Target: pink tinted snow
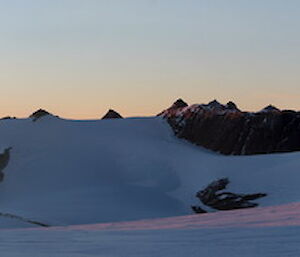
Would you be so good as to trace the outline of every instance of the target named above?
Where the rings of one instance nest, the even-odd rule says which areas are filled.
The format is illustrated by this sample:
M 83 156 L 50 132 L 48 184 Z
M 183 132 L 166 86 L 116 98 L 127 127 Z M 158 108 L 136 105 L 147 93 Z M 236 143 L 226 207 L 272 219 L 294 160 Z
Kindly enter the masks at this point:
M 207 214 L 203 214 L 155 219 L 126 222 L 80 225 L 76 225 L 64 227 L 59 227 L 47 228 L 51 230 L 96 230 L 148 230 L 171 229 L 190 229 L 213 228 L 247 227 L 269 227 L 292 226 L 300 226 L 300 203 L 293 203 L 284 205 L 241 210 L 229 211 L 225 211 Z

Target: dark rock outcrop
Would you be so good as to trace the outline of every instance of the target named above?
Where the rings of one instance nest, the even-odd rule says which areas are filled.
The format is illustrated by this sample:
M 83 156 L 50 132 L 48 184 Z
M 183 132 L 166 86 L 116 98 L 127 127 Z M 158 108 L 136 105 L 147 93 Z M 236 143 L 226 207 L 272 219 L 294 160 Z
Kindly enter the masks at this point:
M 217 210 L 229 210 L 249 208 L 257 207 L 259 205 L 252 201 L 266 196 L 267 194 L 262 193 L 250 194 L 239 194 L 228 192 L 219 192 L 225 189 L 229 183 L 228 178 L 224 178 L 219 180 L 215 181 L 208 185 L 205 189 L 198 192 L 196 196 L 205 205 Z M 197 213 L 204 213 L 202 212 L 198 212 L 199 209 L 205 211 L 201 207 L 193 206 L 192 205 L 192 209 Z
M 2 182 L 4 178 L 4 175 L 3 170 L 5 169 L 9 162 L 10 158 L 10 152 L 12 148 L 11 147 L 6 149 L 5 149 L 3 153 L 1 154 L 0 155 L 0 182 Z
M 104 119 L 122 119 L 123 117 L 117 112 L 111 109 L 101 118 Z
M 177 111 L 186 107 L 188 107 L 188 104 L 185 102 L 180 98 L 181 99 L 176 100 L 173 104 L 172 106 L 158 114 L 157 116 L 162 116 L 166 113 L 170 114 L 171 115 L 176 113 Z
M 256 113 L 240 111 L 233 102 L 223 105 L 215 100 L 207 104 L 197 104 L 189 106 L 179 107 L 175 108 L 172 106 L 158 115 L 166 119 L 173 129 L 176 135 L 191 142 L 217 152 L 228 155 L 246 155 L 282 152 L 300 151 L 300 112 L 285 110 L 282 111 L 273 106 L 268 106 L 261 111 Z
M 42 109 L 40 109 L 38 110 L 29 116 L 31 117 L 34 122 L 41 118 L 45 116 L 49 115 L 51 114 L 47 111 Z
M 6 116 L 1 118 L 0 119 L 1 120 L 7 120 L 16 119 L 16 117 Z
M 198 206 L 191 206 L 192 209 L 195 213 L 200 214 L 207 213 L 207 211 L 202 208 Z

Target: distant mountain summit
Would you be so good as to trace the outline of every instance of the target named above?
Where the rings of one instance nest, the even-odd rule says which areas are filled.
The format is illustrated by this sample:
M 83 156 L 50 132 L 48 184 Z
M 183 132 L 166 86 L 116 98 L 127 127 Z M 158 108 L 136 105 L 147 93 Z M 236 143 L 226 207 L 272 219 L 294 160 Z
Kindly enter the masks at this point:
M 172 106 L 170 107 L 173 108 L 175 109 L 176 108 L 181 108 L 186 107 L 189 105 L 187 103 L 180 98 L 181 99 L 176 100 Z
M 235 103 L 231 102 L 231 101 L 224 105 L 215 100 L 212 101 L 207 104 L 199 104 L 189 105 L 181 99 L 178 99 L 167 109 L 158 114 L 158 116 L 168 117 L 173 115 L 177 116 L 181 113 L 186 112 L 184 113 L 193 112 L 197 112 L 201 110 L 205 110 L 215 112 L 222 112 L 226 111 L 231 112 L 240 112 Z
M 280 152 L 300 151 L 300 112 L 285 110 L 282 111 L 274 106 L 270 105 L 258 112 L 244 112 L 238 109 L 235 103 L 229 102 L 225 105 L 221 104 L 216 99 L 207 104 L 181 105 L 176 105 L 177 101 L 169 108 L 158 115 L 166 119 L 171 126 L 178 137 L 183 138 L 193 143 L 224 154 L 231 155 L 243 155 L 260 154 Z
M 157 116 L 164 116 L 166 114 L 176 113 L 177 110 L 180 109 L 187 107 L 188 107 L 188 104 L 180 98 L 181 99 L 178 99 L 167 109 L 158 114 Z
M 278 112 L 279 114 L 280 111 L 281 110 L 272 105 L 269 105 L 267 106 L 260 111 L 261 112 Z
M 111 109 L 109 109 L 109 111 L 101 118 L 104 119 L 122 119 L 123 117 L 117 112 Z
M 235 103 L 231 101 L 230 101 L 226 104 L 225 108 L 229 110 L 231 110 L 240 111 Z
M 31 117 L 33 121 L 36 121 L 42 117 L 45 116 L 51 115 L 49 112 L 43 109 L 40 109 L 36 111 L 30 115 L 30 119 Z

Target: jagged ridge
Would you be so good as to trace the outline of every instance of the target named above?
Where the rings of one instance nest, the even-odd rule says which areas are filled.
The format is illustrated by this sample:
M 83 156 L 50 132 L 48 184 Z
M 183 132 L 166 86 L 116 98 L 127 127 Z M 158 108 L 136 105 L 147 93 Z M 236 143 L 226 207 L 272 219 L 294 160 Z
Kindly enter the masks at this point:
M 245 155 L 281 152 L 300 151 L 300 113 L 295 111 L 287 110 L 282 111 L 270 105 L 259 112 L 241 112 L 232 101 L 224 105 L 215 100 L 207 104 L 197 104 L 189 106 L 179 107 L 173 105 L 168 109 L 159 114 L 161 116 L 167 119 L 169 123 L 178 137 L 186 139 L 191 142 L 205 147 L 212 150 L 228 155 Z

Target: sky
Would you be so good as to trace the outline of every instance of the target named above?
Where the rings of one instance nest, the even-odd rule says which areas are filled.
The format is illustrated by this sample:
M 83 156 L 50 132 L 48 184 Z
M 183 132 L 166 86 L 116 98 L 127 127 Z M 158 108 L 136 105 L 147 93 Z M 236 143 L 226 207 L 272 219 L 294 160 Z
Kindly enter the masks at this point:
M 205 103 L 216 98 L 221 102 L 234 101 L 243 110 L 256 111 L 271 103 L 281 108 L 300 110 L 300 32 L 300 1 L 294 0 L 114 0 L 0 0 L 0 93 L 0 116 L 10 115 L 20 117 L 26 117 L 38 108 L 44 108 L 53 113 L 68 118 L 99 118 L 111 107 L 125 116 L 147 116 L 154 115 L 170 105 L 178 98 L 182 98 L 190 104 Z

